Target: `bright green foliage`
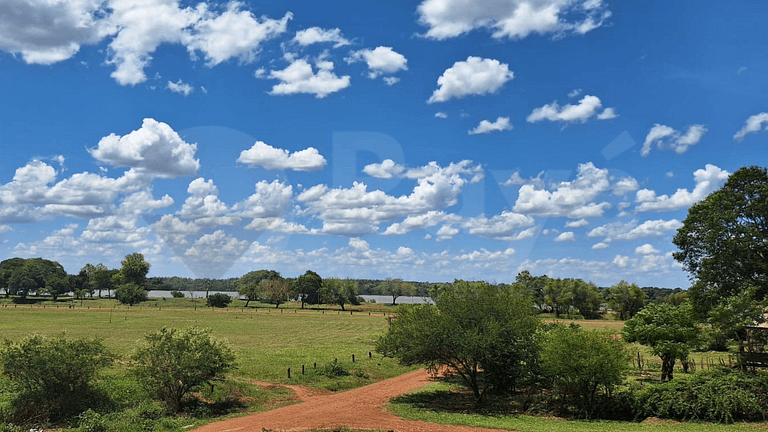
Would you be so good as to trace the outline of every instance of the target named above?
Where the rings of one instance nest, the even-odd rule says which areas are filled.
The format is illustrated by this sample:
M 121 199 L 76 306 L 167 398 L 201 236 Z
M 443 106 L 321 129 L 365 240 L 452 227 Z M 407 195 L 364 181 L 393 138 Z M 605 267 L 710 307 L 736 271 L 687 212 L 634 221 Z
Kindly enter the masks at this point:
M 634 283 L 631 284 L 623 280 L 606 290 L 605 296 L 608 303 L 612 310 L 617 313 L 620 320 L 626 320 L 631 318 L 645 306 L 646 294 Z
M 768 377 L 764 374 L 751 374 L 725 367 L 699 371 L 689 379 L 647 386 L 637 394 L 637 412 L 642 417 L 654 417 L 705 422 L 731 423 L 744 421 L 763 422 L 768 418 L 768 394 L 765 390 L 768 386 Z
M 290 294 L 290 283 L 284 279 L 280 278 L 278 279 L 265 279 L 260 282 L 261 297 L 264 302 L 275 304 L 276 308 L 279 308 L 279 305 L 288 301 Z
M 594 318 L 598 316 L 601 301 L 599 293 L 596 286 L 592 283 L 587 283 L 580 279 L 574 279 L 570 278 L 562 279 L 558 279 L 548 278 L 543 288 L 545 296 L 544 298 L 545 304 L 551 307 L 557 317 L 568 313 L 573 309 L 578 310 L 585 318 Z
M 115 297 L 120 303 L 132 306 L 148 300 L 147 292 L 144 288 L 134 283 L 125 283 L 117 287 L 115 293 Z
M 436 305 L 400 306 L 397 319 L 393 321 L 388 333 L 380 338 L 377 344 L 377 351 L 397 357 L 402 364 L 424 364 L 433 371 L 444 366 L 461 377 L 466 385 L 472 390 L 477 403 L 481 403 L 488 390 L 511 391 L 523 380 L 528 377 L 538 358 L 538 348 L 535 338 L 539 322 L 528 292 L 512 286 L 496 286 L 481 282 L 467 282 L 458 280 L 451 284 L 437 288 L 431 293 Z
M 659 356 L 662 361 L 662 367 L 661 380 L 673 380 L 673 370 L 676 359 L 686 360 L 690 349 L 698 342 L 699 328 L 690 304 L 686 302 L 677 308 L 669 303 L 650 304 L 625 323 L 623 334 L 626 341 L 631 342 L 637 342 L 651 347 L 653 354 Z
M 172 413 L 179 411 L 183 397 L 193 390 L 209 382 L 222 379 L 225 373 L 235 368 L 235 354 L 224 342 L 216 340 L 212 337 L 209 330 L 192 327 L 181 330 L 165 327 L 160 330 L 146 335 L 146 346 L 139 349 L 133 358 L 135 362 L 134 371 L 143 385 L 160 399 Z
M 724 299 L 710 310 L 709 317 L 709 321 L 712 327 L 712 336 L 716 339 L 710 341 L 711 350 L 715 348 L 722 350 L 727 350 L 727 339 L 734 339 L 742 341 L 746 338 L 746 327 L 750 325 L 754 325 L 765 321 L 764 308 L 759 301 L 755 299 L 755 292 L 756 288 L 751 287 L 734 296 Z
M 545 304 L 545 294 L 544 289 L 549 279 L 547 275 L 537 276 L 532 276 L 528 270 L 524 270 L 517 275 L 515 283 L 519 284 L 530 291 L 534 302 L 539 309 L 543 309 Z
M 6 340 L 0 354 L 0 362 L 4 375 L 10 379 L 17 388 L 17 410 L 22 412 L 31 408 L 29 404 L 38 406 L 38 411 L 33 411 L 37 415 L 44 414 L 53 418 L 72 413 L 68 411 L 80 409 L 80 405 L 91 396 L 91 387 L 99 372 L 113 364 L 113 356 L 104 346 L 101 341 L 90 339 L 81 339 L 69 340 L 62 337 L 50 338 L 36 334 L 14 342 Z
M 114 287 L 112 283 L 112 277 L 117 270 L 110 270 L 102 263 L 95 265 L 88 263 L 81 269 L 81 273 L 85 273 L 89 287 L 89 290 L 98 292 L 98 297 L 102 297 L 102 291 L 105 290 L 109 293 Z
M 359 295 L 359 289 L 355 280 L 349 279 L 328 278 L 322 281 L 321 298 L 324 303 L 335 304 L 339 305 L 341 307 L 342 311 L 345 310 L 345 304 L 351 303 L 355 304 Z
M 281 275 L 277 272 L 272 270 L 260 270 L 248 272 L 238 279 L 236 283 L 238 293 L 246 298 L 246 306 L 247 308 L 250 301 L 254 301 L 259 299 L 262 292 L 260 284 L 263 280 L 282 279 Z
M 615 388 L 623 383 L 629 372 L 629 354 L 623 341 L 608 331 L 588 331 L 561 326 L 557 326 L 545 336 L 541 351 L 541 363 L 544 374 L 550 379 L 563 396 L 576 398 L 576 404 L 589 418 L 597 408 L 596 399 L 599 389 L 608 394 Z
M 123 283 L 133 283 L 141 287 L 144 287 L 146 276 L 150 269 L 150 264 L 145 261 L 143 254 L 139 253 L 134 253 L 125 256 L 124 260 L 121 263 L 120 275 Z
M 672 242 L 681 250 L 673 255 L 697 282 L 689 290 L 696 312 L 704 316 L 721 301 L 737 295 L 755 286 L 754 297 L 761 301 L 768 293 L 768 173 L 765 168 L 753 166 L 741 168 L 732 174 L 723 187 L 690 208 L 687 216 Z
M 5 281 L 7 294 L 25 297 L 32 291 L 51 294 L 55 297 L 68 291 L 68 285 L 67 274 L 63 267 L 57 262 L 39 258 L 26 259 L 14 258 L 0 263 L 0 282 Z
M 309 270 L 303 275 L 298 277 L 293 284 L 293 297 L 300 300 L 302 309 L 304 308 L 304 304 L 307 302 L 311 304 L 318 304 L 320 301 L 320 291 L 324 280 L 315 272 L 311 270 Z
M 392 296 L 392 305 L 396 305 L 396 298 L 403 296 L 411 296 L 415 291 L 415 287 L 411 284 L 406 282 L 401 279 L 394 279 L 388 278 L 378 285 L 379 292 L 383 295 Z
M 226 294 L 222 293 L 216 293 L 208 296 L 206 300 L 206 306 L 213 308 L 226 308 L 232 301 L 232 297 Z

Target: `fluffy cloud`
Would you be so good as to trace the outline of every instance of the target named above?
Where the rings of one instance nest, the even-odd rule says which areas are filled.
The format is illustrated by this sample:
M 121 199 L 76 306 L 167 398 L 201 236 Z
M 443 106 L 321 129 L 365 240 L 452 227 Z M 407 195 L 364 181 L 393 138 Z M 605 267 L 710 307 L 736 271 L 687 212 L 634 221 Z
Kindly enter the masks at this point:
M 315 95 L 316 98 L 323 98 L 332 93 L 342 90 L 350 85 L 350 76 L 345 76 L 339 77 L 333 71 L 333 63 L 329 61 L 317 61 L 318 70 L 316 74 L 311 66 L 305 59 L 296 59 L 289 66 L 282 70 L 274 70 L 269 73 L 268 77 L 272 79 L 276 79 L 281 82 L 273 86 L 269 94 L 276 95 L 286 95 L 303 93 Z
M 514 73 L 508 69 L 508 65 L 493 59 L 486 59 L 470 56 L 467 60 L 457 62 L 437 79 L 438 87 L 429 99 L 427 103 L 444 102 L 454 98 L 460 98 L 470 95 L 482 95 L 496 92 L 508 81 L 514 78 Z
M 699 169 L 694 172 L 694 178 L 695 186 L 692 192 L 685 189 L 678 189 L 674 194 L 657 196 L 655 191 L 647 189 L 642 189 L 636 192 L 636 200 L 639 204 L 636 208 L 637 211 L 668 211 L 677 210 L 688 207 L 697 202 L 703 199 L 712 192 L 718 189 L 727 179 L 730 174 L 726 171 L 721 169 L 715 165 L 707 164 L 704 169 Z
M 498 117 L 495 122 L 491 122 L 487 120 L 483 120 L 473 129 L 468 131 L 468 135 L 483 134 L 489 133 L 495 131 L 503 131 L 512 130 L 513 126 L 511 125 L 509 117 Z
M 675 151 L 678 155 L 687 151 L 688 147 L 698 144 L 703 136 L 707 133 L 708 129 L 704 125 L 696 124 L 689 126 L 684 134 L 668 126 L 659 124 L 655 124 L 646 137 L 645 141 L 641 150 L 641 154 L 644 158 L 648 156 L 654 143 L 656 143 L 657 148 L 661 150 L 667 149 Z
M 322 232 L 346 235 L 359 235 L 377 232 L 379 223 L 439 210 L 458 204 L 458 198 L 465 185 L 481 177 L 482 167 L 472 166 L 469 160 L 460 163 L 442 167 L 433 162 L 426 166 L 405 171 L 401 175 L 410 178 L 415 178 L 417 183 L 411 194 L 398 197 L 391 196 L 380 190 L 369 191 L 364 183 L 355 182 L 351 188 L 341 188 L 331 189 L 323 185 L 318 185 L 304 191 L 297 197 L 297 201 L 305 203 L 309 212 L 317 215 L 323 222 Z
M 131 167 L 140 173 L 163 178 L 195 175 L 200 166 L 199 160 L 195 159 L 196 145 L 184 142 L 178 134 L 168 125 L 150 118 L 144 120 L 141 128 L 123 136 L 119 136 L 113 133 L 101 139 L 97 147 L 87 150 L 94 158 L 102 162 L 118 167 Z
M 670 220 L 648 220 L 639 225 L 636 220 L 627 223 L 617 222 L 604 225 L 591 230 L 587 235 L 589 237 L 603 237 L 606 239 L 601 243 L 607 243 L 616 240 L 634 240 L 647 237 L 656 236 L 662 236 L 672 231 L 675 231 L 681 227 L 682 223 L 676 219 Z
M 334 48 L 337 48 L 351 44 L 341 33 L 340 29 L 336 28 L 328 30 L 317 27 L 312 27 L 310 28 L 298 31 L 293 39 L 293 41 L 303 46 L 307 46 L 312 44 L 334 42 Z
M 194 88 L 189 84 L 185 83 L 180 79 L 175 83 L 168 80 L 166 88 L 172 92 L 181 94 L 187 96 L 193 92 Z
M 153 54 L 161 44 L 182 45 L 194 60 L 200 52 L 209 66 L 214 66 L 234 58 L 245 64 L 254 61 L 262 43 L 286 31 L 287 23 L 293 16 L 289 11 L 282 19 L 257 18 L 249 10 L 242 10 L 243 2 L 229 2 L 224 11 L 213 11 L 209 3 L 202 2 L 193 7 L 180 7 L 178 0 L 73 0 L 59 1 L 37 0 L 4 0 L 0 6 L 0 50 L 20 54 L 26 63 L 51 64 L 71 58 L 86 44 L 97 44 L 109 39 L 106 63 L 116 67 L 111 75 L 120 85 L 135 85 L 148 80 L 145 70 L 151 63 Z
M 363 172 L 374 177 L 387 179 L 395 177 L 399 177 L 417 180 L 441 172 L 447 175 L 462 174 L 471 174 L 472 176 L 470 183 L 476 183 L 484 178 L 484 172 L 481 165 L 473 165 L 473 162 L 469 160 L 464 160 L 458 163 L 450 163 L 448 167 L 443 168 L 433 161 L 424 166 L 413 168 L 408 168 L 402 165 L 397 164 L 390 159 L 386 159 L 378 164 L 369 164 L 364 167 Z
M 764 112 L 754 115 L 750 116 L 745 122 L 744 126 L 734 135 L 733 140 L 739 141 L 743 139 L 747 134 L 759 132 L 761 130 L 768 130 L 768 112 Z
M 258 19 L 249 11 L 239 10 L 243 3 L 231 2 L 225 11 L 219 14 L 210 10 L 207 3 L 201 3 L 196 7 L 180 8 L 177 0 L 137 1 L 131 0 L 110 0 L 109 5 L 113 11 L 107 19 L 118 30 L 116 35 L 109 45 L 109 57 L 107 62 L 117 67 L 111 75 L 121 85 L 133 85 L 146 81 L 147 77 L 144 70 L 151 62 L 152 54 L 161 44 L 180 44 L 186 47 L 194 59 L 198 51 L 203 54 L 208 66 L 214 66 L 236 57 L 242 62 L 253 61 L 261 43 L 283 32 L 292 16 L 289 12 L 280 20 L 264 18 Z
M 240 9 L 243 3 L 232 1 L 227 6 L 226 10 L 220 14 L 207 10 L 207 3 L 200 4 L 197 9 L 202 12 L 200 20 L 195 23 L 192 31 L 185 37 L 184 41 L 190 54 L 194 57 L 196 51 L 203 52 L 207 66 L 214 66 L 236 57 L 241 63 L 249 63 L 254 61 L 262 43 L 286 31 L 288 21 L 292 18 L 292 14 L 288 13 L 280 20 L 270 19 L 265 17 L 257 18 L 249 11 Z
M 442 223 L 456 223 L 460 221 L 461 217 L 441 211 L 429 211 L 423 214 L 407 216 L 402 222 L 394 223 L 385 230 L 384 235 L 402 235 L 415 230 L 425 229 L 430 228 Z
M 386 159 L 380 163 L 376 163 L 367 165 L 363 168 L 363 172 L 371 176 L 376 178 L 389 179 L 400 174 L 405 171 L 405 167 L 397 164 L 392 159 Z
M 534 234 L 534 229 L 520 230 L 520 228 L 528 227 L 534 224 L 534 219 L 528 216 L 508 211 L 503 211 L 500 215 L 496 215 L 489 219 L 482 215 L 468 220 L 461 226 L 468 229 L 469 234 L 487 238 L 491 238 L 506 241 L 519 240 L 530 237 Z
M 199 269 L 204 269 L 204 274 L 200 274 L 199 277 L 220 277 L 247 251 L 251 244 L 248 240 L 240 240 L 233 236 L 226 234 L 223 230 L 218 230 L 210 234 L 205 234 L 195 241 L 193 245 L 184 252 L 184 258 L 188 265 L 193 264 L 197 264 Z
M 661 251 L 658 250 L 650 244 L 647 244 L 647 243 L 642 245 L 635 248 L 635 254 L 640 255 L 650 255 L 657 254 Z
M 235 205 L 233 209 L 238 216 L 254 218 L 268 218 L 280 216 L 290 207 L 293 194 L 293 186 L 274 180 L 271 184 L 263 180 L 255 184 L 255 193 L 242 202 Z
M 390 47 L 380 46 L 372 50 L 367 49 L 351 52 L 349 57 L 345 59 L 348 63 L 353 63 L 359 61 L 365 61 L 369 70 L 368 77 L 374 79 L 381 75 L 386 75 L 393 74 L 399 71 L 408 69 L 407 64 L 407 60 L 403 55 L 396 52 Z
M 554 190 L 550 191 L 538 188 L 531 184 L 525 184 L 520 187 L 518 198 L 514 206 L 513 210 L 518 213 L 553 217 L 560 216 L 575 218 L 596 217 L 602 215 L 605 209 L 609 208 L 610 204 L 606 202 L 598 203 L 593 202 L 599 195 L 610 189 L 609 173 L 607 169 L 598 169 L 591 162 L 579 165 L 576 179 L 570 182 L 564 182 L 554 185 Z
M 20 54 L 26 63 L 37 64 L 51 64 L 68 59 L 75 55 L 83 44 L 94 44 L 112 32 L 110 26 L 98 17 L 106 12 L 106 5 L 100 0 L 49 1 L 45 0 L 4 0 L 0 5 L 0 49 L 15 54 Z
M 559 242 L 574 241 L 576 240 L 575 234 L 572 232 L 564 232 L 560 234 L 554 239 L 555 242 Z
M 261 141 L 257 141 L 250 149 L 242 151 L 237 161 L 253 167 L 262 167 L 269 170 L 281 170 L 290 169 L 296 171 L 314 171 L 321 170 L 327 163 L 326 159 L 313 147 L 291 153 L 287 150 L 275 148 Z
M 213 180 L 206 180 L 202 178 L 197 178 L 190 183 L 187 191 L 190 195 L 185 201 L 178 215 L 183 218 L 190 219 L 205 220 L 207 224 L 224 222 L 218 218 L 229 213 L 229 209 L 218 197 L 218 189 L 214 184 Z
M 557 101 L 535 109 L 532 112 L 527 118 L 528 122 L 532 123 L 543 120 L 547 120 L 555 122 L 574 123 L 583 123 L 595 116 L 600 120 L 605 120 L 617 117 L 614 108 L 606 108 L 599 115 L 598 112 L 602 107 L 602 102 L 598 97 L 590 95 L 585 95 L 576 105 L 568 104 L 562 107 L 558 105 Z
M 523 39 L 532 33 L 551 34 L 557 37 L 569 34 L 583 34 L 601 26 L 610 15 L 605 3 L 600 0 L 508 0 L 492 2 L 477 2 L 461 0 L 425 0 L 418 6 L 419 24 L 428 27 L 426 37 L 441 40 L 459 36 L 477 29 L 487 29 L 491 31 L 494 38 Z

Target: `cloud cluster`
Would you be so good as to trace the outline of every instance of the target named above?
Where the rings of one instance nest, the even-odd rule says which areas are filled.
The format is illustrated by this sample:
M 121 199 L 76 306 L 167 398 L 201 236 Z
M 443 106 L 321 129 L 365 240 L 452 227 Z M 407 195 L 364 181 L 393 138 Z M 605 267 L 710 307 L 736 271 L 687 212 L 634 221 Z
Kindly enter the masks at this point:
M 584 34 L 601 26 L 611 15 L 605 3 L 601 0 L 505 0 L 489 2 L 477 2 L 461 0 L 425 0 L 418 7 L 419 23 L 428 28 L 425 37 L 442 40 L 459 36 L 477 29 L 487 29 L 491 31 L 494 38 L 522 39 L 533 33 L 544 35 L 551 34 L 556 37 L 568 34 Z
M 720 188 L 730 175 L 727 171 L 721 169 L 715 165 L 707 164 L 704 169 L 699 169 L 694 172 L 694 178 L 695 186 L 693 190 L 679 189 L 672 195 L 657 195 L 655 191 L 644 189 L 638 190 L 636 193 L 637 211 L 669 211 L 682 209 L 688 207 L 701 200 L 714 191 Z
M 307 46 L 320 43 L 334 43 L 334 48 L 339 48 L 350 44 L 350 41 L 343 36 L 340 29 L 336 28 L 332 29 L 323 29 L 319 27 L 312 27 L 296 32 L 293 41 L 303 46 Z
M 350 76 L 337 76 L 334 72 L 334 63 L 329 61 L 320 59 L 316 62 L 317 73 L 306 59 L 297 59 L 284 69 L 270 71 L 267 77 L 271 79 L 276 79 L 281 82 L 275 85 L 269 93 L 273 95 L 311 94 L 318 98 L 323 98 L 350 86 Z M 257 77 L 261 77 L 261 72 L 257 71 Z

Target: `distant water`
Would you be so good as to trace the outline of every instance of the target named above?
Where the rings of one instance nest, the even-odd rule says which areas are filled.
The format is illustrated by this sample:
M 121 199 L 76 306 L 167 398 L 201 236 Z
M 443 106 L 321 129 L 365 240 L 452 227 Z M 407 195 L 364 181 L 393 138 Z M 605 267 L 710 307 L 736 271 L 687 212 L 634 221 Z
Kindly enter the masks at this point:
M 401 296 L 396 299 L 396 304 L 416 304 L 433 303 L 429 297 L 409 296 Z M 361 295 L 367 302 L 374 301 L 378 304 L 392 304 L 392 296 L 376 295 Z M 173 298 L 171 291 L 155 290 L 150 290 L 148 294 L 150 298 Z M 205 298 L 207 292 L 203 291 L 182 291 L 187 299 L 194 295 L 194 298 Z M 233 298 L 241 298 L 237 292 L 215 291 L 209 291 L 208 294 L 213 294 L 220 293 L 228 295 Z

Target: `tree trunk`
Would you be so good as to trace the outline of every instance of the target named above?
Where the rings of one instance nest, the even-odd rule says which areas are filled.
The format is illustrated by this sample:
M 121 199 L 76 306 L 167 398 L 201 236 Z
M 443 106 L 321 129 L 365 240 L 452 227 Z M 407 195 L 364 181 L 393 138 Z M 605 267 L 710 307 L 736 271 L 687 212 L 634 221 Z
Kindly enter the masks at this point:
M 661 380 L 664 381 L 666 380 L 671 381 L 673 378 L 673 372 L 675 361 L 675 357 L 669 354 L 661 356 L 662 360 L 662 365 Z

